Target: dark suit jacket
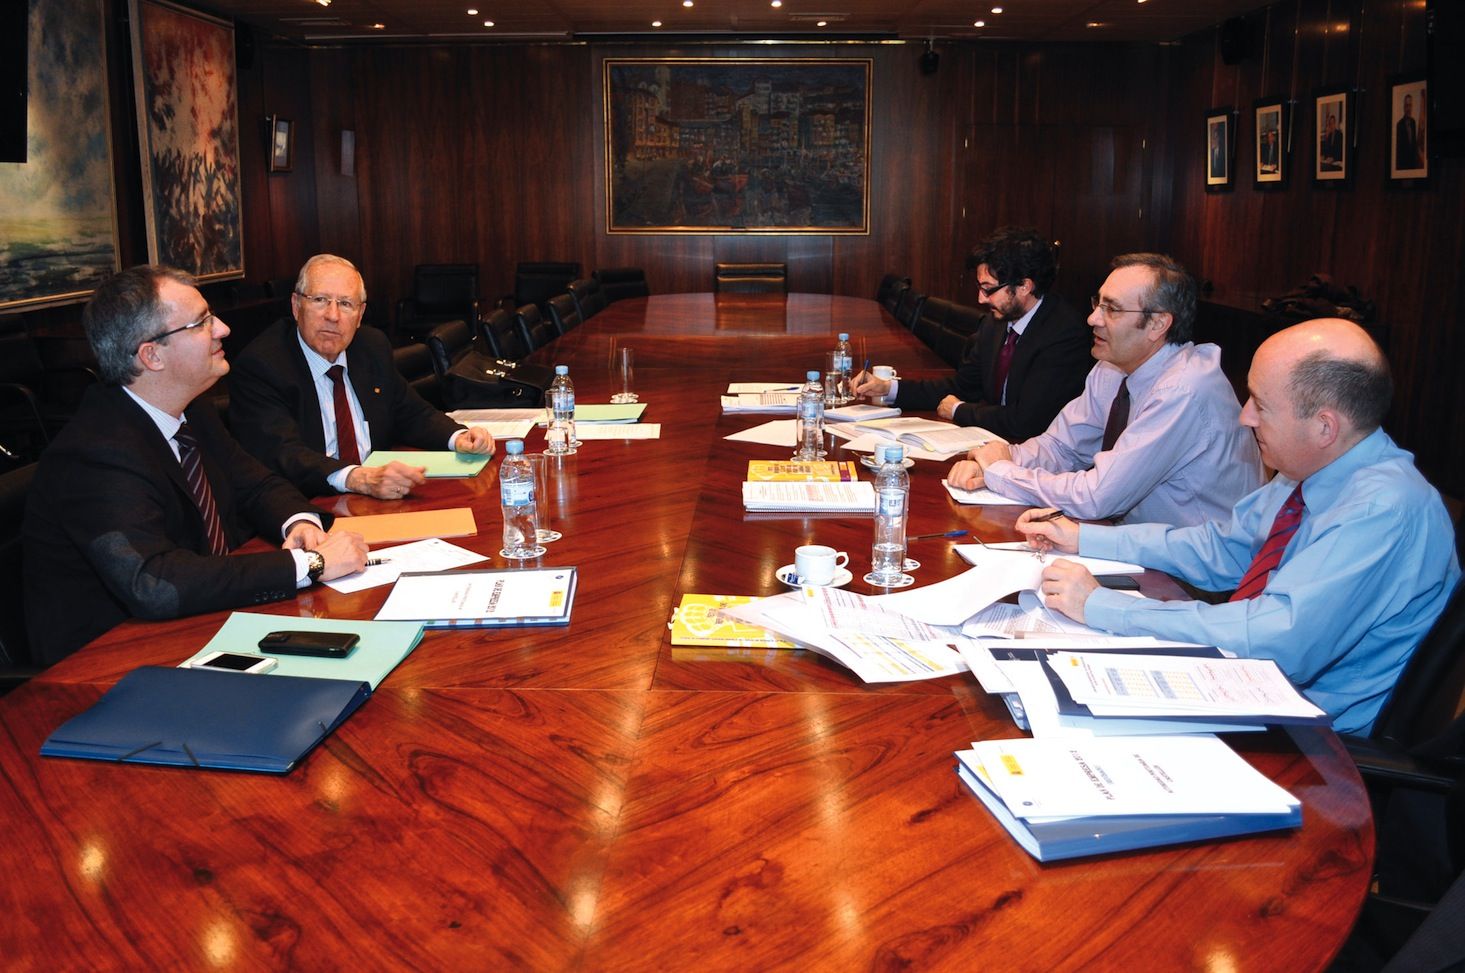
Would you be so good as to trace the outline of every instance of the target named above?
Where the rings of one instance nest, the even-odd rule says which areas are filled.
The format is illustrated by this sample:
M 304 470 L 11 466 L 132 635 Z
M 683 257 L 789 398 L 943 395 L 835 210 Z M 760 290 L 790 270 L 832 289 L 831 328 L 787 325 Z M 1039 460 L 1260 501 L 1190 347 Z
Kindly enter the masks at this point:
M 39 664 L 52 664 L 130 616 L 158 619 L 253 605 L 294 596 L 296 571 L 294 556 L 281 550 L 245 555 L 211 556 L 203 522 L 179 463 L 150 417 L 117 386 L 92 386 L 76 414 L 42 456 L 30 493 L 23 530 L 27 621 L 33 654 Z M 225 431 L 212 404 L 199 399 L 184 414 L 199 443 L 203 464 L 231 549 L 257 534 L 278 544 L 283 523 L 298 512 L 316 512 L 297 490 L 252 459 Z
M 318 397 L 293 321 L 283 318 L 259 335 L 235 362 L 230 377 L 230 423 L 241 444 L 254 456 L 311 496 L 334 493 L 325 478 L 348 465 L 325 453 L 325 436 Z M 374 327 L 361 327 L 347 349 L 347 373 L 369 427 L 373 448 L 388 449 L 400 444 L 431 450 L 445 450 L 452 434 L 462 428 L 430 405 L 395 371 L 388 339 Z
M 946 395 L 955 395 L 962 401 L 953 418 L 958 425 L 978 425 L 1014 443 L 1042 433 L 1065 404 L 1082 392 L 1085 378 L 1094 364 L 1091 352 L 1092 332 L 1082 319 L 1054 294 L 1048 294 L 1015 346 L 1008 376 L 1006 404 L 995 381 L 997 359 L 1006 336 L 1006 324 L 987 314 L 970 340 L 954 376 L 942 380 L 900 381 L 895 404 L 905 410 L 934 410 Z

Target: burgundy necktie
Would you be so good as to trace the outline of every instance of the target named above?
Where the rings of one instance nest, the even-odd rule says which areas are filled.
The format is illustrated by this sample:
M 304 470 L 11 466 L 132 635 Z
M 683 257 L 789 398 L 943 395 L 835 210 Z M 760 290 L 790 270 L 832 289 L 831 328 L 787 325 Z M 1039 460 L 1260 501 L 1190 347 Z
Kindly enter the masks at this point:
M 1230 600 L 1237 601 L 1253 598 L 1263 592 L 1270 575 L 1278 566 L 1286 547 L 1299 527 L 1305 507 L 1300 482 L 1277 513 L 1268 536 L 1255 557 Z
M 209 541 L 210 553 L 217 556 L 229 553 L 229 548 L 211 489 L 203 468 L 197 441 L 185 422 L 173 436 L 179 447 L 180 463 L 194 501 L 202 517 Z
M 349 465 L 359 465 L 361 461 L 355 434 L 354 423 L 347 398 L 344 380 L 344 367 L 338 364 L 330 367 L 327 372 L 333 383 L 333 399 L 339 460 Z
M 1008 324 L 1005 340 L 999 352 L 994 375 L 994 388 L 988 392 L 991 400 L 1000 404 L 1005 402 L 1005 387 L 1018 337 L 1017 332 Z
M 1127 425 L 1130 408 L 1130 399 L 1127 387 L 1127 375 L 1114 398 L 1107 418 L 1101 447 L 1101 451 L 1111 450 Z

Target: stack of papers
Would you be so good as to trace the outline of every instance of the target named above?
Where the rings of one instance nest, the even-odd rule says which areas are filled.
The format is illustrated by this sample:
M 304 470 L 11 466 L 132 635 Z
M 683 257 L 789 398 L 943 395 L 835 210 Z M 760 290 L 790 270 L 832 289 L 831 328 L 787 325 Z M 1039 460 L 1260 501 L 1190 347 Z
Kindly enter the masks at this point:
M 770 391 L 766 392 L 741 393 L 733 395 L 724 395 L 720 397 L 722 412 L 726 414 L 745 414 L 760 413 L 794 415 L 796 411 L 799 392 Z
M 956 752 L 958 775 L 1025 850 L 1041 862 L 1301 826 L 1301 802 L 1261 774 L 1215 736 L 1106 738 L 1076 742 L 1028 739 L 976 742 L 970 750 Z
M 748 604 L 756 599 L 749 596 L 715 595 L 687 593 L 683 595 L 670 624 L 672 645 L 681 646 L 752 647 L 792 649 L 798 646 L 763 627 L 741 621 L 725 610 L 730 608 Z
M 1064 559 L 1083 566 L 1095 576 L 1143 574 L 1145 568 L 1137 563 L 1053 552 L 1037 553 L 1023 541 L 986 544 L 957 544 L 952 549 L 968 563 L 975 566 L 990 565 L 1000 570 L 1002 565 L 1010 564 L 1012 558 L 1023 557 L 1037 561 L 1045 567 L 1057 559 Z
M 465 426 L 485 428 L 496 440 L 523 439 L 543 419 L 544 409 L 466 409 L 449 412 L 448 417 Z
M 774 461 L 750 460 L 746 480 L 753 482 L 853 482 L 859 479 L 855 464 L 851 461 L 838 462 L 832 461 Z
M 745 482 L 742 486 L 744 508 L 749 511 L 873 513 L 875 502 L 873 486 L 867 481 L 845 482 Z
M 791 384 L 784 382 L 731 382 L 726 391 L 728 395 L 749 394 L 754 394 L 766 392 L 797 392 L 802 388 L 802 384 Z
M 858 403 L 837 408 L 825 409 L 825 419 L 829 422 L 855 422 L 899 416 L 902 412 L 899 408 L 891 406 Z
M 859 433 L 868 433 L 911 446 L 947 459 L 962 455 L 970 449 L 1003 439 L 980 427 L 963 427 L 942 421 L 902 416 L 891 418 L 872 419 L 854 423 L 852 429 Z

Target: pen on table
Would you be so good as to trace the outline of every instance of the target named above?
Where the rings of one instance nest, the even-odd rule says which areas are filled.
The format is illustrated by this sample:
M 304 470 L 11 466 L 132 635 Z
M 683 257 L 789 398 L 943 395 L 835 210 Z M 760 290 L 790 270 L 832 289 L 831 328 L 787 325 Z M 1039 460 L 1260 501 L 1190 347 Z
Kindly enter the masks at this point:
M 950 531 L 918 535 L 907 538 L 907 541 L 914 541 L 939 538 L 951 538 L 965 536 L 969 533 L 968 530 L 962 529 Z
M 390 558 L 378 557 L 376 558 L 369 558 L 366 562 L 366 566 L 376 566 L 388 563 L 390 563 Z

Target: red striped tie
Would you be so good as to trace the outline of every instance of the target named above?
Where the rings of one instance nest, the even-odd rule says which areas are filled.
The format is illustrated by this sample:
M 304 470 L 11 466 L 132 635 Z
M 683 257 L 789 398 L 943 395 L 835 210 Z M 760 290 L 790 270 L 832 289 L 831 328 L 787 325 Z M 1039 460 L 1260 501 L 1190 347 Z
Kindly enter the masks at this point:
M 209 483 L 203 469 L 197 441 L 185 422 L 173 436 L 179 447 L 180 462 L 191 493 L 202 517 L 208 537 L 211 555 L 228 555 L 229 548 Z
M 346 394 L 343 376 L 344 367 L 338 364 L 330 367 L 327 372 L 333 383 L 333 401 L 338 447 L 338 459 L 349 465 L 360 465 L 361 459 L 355 433 L 354 424 Z
M 1300 482 L 1278 512 L 1269 534 L 1230 600 L 1234 602 L 1254 598 L 1263 591 L 1271 573 L 1278 567 L 1285 549 L 1299 527 L 1305 507 Z

